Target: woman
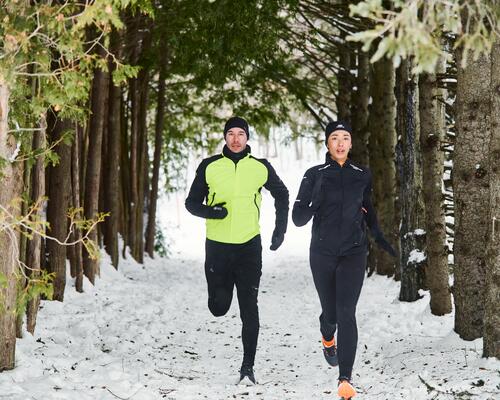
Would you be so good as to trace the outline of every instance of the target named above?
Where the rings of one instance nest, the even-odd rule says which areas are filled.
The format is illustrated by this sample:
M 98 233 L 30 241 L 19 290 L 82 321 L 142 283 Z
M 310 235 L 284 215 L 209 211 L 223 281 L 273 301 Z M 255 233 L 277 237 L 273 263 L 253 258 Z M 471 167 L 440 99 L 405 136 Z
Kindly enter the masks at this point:
M 395 257 L 396 253 L 389 243 L 385 240 L 380 230 L 370 196 L 371 190 L 371 173 L 367 168 L 359 166 L 348 159 L 348 153 L 352 147 L 351 136 L 352 132 L 348 124 L 342 121 L 328 123 L 325 132 L 325 143 L 328 149 L 325 162 L 307 170 L 303 178 L 296 201 L 293 208 L 292 219 L 296 226 L 303 226 L 314 216 L 310 249 L 310 264 L 315 285 L 321 302 L 320 329 L 322 336 L 323 352 L 327 362 L 332 366 L 339 365 L 339 397 L 349 399 L 357 393 L 350 382 L 357 344 L 357 329 L 355 315 L 356 306 L 361 290 L 365 272 L 367 249 L 366 225 L 368 226 L 377 244 Z M 337 328 L 338 350 L 334 337 Z

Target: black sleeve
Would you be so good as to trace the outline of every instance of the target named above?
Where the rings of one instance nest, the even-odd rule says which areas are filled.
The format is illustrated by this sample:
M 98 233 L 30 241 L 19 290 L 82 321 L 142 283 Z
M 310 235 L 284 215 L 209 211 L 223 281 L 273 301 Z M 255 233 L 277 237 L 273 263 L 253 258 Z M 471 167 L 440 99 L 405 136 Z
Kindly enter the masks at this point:
M 263 160 L 264 163 L 268 170 L 268 178 L 264 186 L 271 194 L 275 200 L 276 219 L 274 228 L 284 234 L 286 232 L 287 228 L 289 205 L 289 194 L 288 190 L 271 165 L 267 160 Z
M 185 206 L 188 211 L 192 214 L 196 216 L 204 218 L 208 218 L 212 208 L 204 204 L 203 204 L 208 195 L 209 190 L 206 182 L 205 173 L 208 162 L 207 163 L 205 159 L 197 168 L 196 175 L 191 186 L 188 196 L 185 201 Z
M 306 224 L 312 217 L 314 213 L 310 206 L 311 204 L 313 188 L 314 188 L 315 180 L 311 170 L 308 170 L 303 177 L 301 183 L 298 194 L 293 207 L 292 214 L 292 219 L 295 225 L 300 227 Z
M 384 236 L 380 229 L 377 218 L 374 206 L 371 199 L 372 185 L 372 176 L 370 171 L 368 171 L 369 176 L 368 179 L 368 183 L 364 191 L 363 198 L 363 207 L 365 210 L 365 219 L 372 235 L 374 239 L 380 238 Z

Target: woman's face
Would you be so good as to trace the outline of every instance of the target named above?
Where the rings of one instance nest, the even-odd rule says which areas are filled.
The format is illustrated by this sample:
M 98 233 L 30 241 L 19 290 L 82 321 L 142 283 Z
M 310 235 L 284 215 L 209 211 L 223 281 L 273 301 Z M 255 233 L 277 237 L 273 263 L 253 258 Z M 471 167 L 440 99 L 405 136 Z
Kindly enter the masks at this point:
M 344 130 L 336 130 L 328 137 L 327 146 L 329 152 L 332 159 L 336 161 L 341 164 L 343 164 L 347 158 L 349 150 L 352 148 L 351 136 L 350 133 Z

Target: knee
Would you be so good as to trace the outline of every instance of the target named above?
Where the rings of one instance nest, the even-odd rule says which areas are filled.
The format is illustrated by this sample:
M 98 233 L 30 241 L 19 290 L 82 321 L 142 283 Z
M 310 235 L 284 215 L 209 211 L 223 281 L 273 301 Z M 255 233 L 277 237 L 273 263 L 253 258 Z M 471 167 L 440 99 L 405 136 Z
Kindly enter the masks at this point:
M 219 292 L 215 297 L 209 297 L 208 303 L 208 307 L 211 313 L 216 317 L 224 316 L 228 311 L 231 305 L 232 296 L 230 294 Z
M 209 309 L 212 314 L 216 317 L 224 316 L 228 311 L 230 307 L 230 303 L 229 305 L 221 304 L 217 304 L 219 303 L 209 301 L 208 306 Z

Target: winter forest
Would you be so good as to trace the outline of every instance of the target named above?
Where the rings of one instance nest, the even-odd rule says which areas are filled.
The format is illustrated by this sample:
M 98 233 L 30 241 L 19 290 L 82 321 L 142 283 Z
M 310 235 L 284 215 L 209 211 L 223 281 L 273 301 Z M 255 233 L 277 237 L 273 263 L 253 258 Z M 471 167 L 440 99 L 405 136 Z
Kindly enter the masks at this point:
M 263 256 L 259 297 L 260 333 L 255 364 L 256 386 L 235 385 L 241 356 L 241 324 L 236 294 L 227 316 L 215 319 L 208 310 L 204 268 L 205 221 L 189 214 L 183 206 L 197 166 L 204 158 L 222 152 L 224 122 L 231 116 L 243 116 L 250 125 L 249 143 L 255 156 L 268 159 L 290 192 L 290 216 L 304 171 L 325 160 L 325 126 L 332 120 L 348 121 L 352 128 L 352 149 L 348 157 L 371 169 L 373 182 L 371 196 L 382 232 L 398 253 L 394 259 L 370 240 L 362 293 L 357 306 L 358 346 L 352 381 L 359 399 L 499 399 L 500 395 L 500 7 L 499 0 L 45 0 L 1 0 L 0 17 L 0 399 L 281 399 L 334 399 L 337 392 L 337 370 L 324 363 L 318 319 L 321 310 L 308 263 L 311 225 L 297 229 L 290 220 L 281 249 L 269 252 L 275 216 L 273 198 L 263 189 L 261 224 Z

